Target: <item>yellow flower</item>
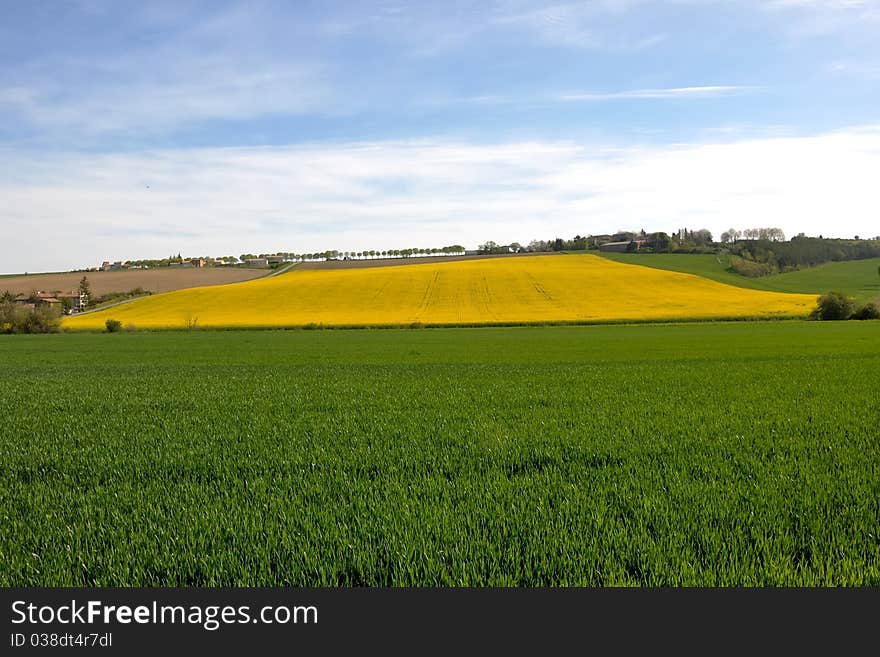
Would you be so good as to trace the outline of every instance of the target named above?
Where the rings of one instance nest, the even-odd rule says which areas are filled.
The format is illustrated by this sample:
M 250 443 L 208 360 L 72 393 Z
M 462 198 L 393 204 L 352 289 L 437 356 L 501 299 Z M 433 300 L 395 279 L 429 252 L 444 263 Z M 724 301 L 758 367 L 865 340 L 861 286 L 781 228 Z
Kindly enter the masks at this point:
M 614 262 L 594 255 L 541 255 L 533 256 L 346 269 L 296 270 L 279 276 L 240 283 L 180 290 L 156 295 L 99 312 L 65 318 L 65 328 L 102 328 L 108 316 L 146 328 L 175 327 L 186 328 L 197 317 L 199 327 L 299 326 L 318 324 L 323 326 L 559 322 L 587 322 L 764 317 L 805 317 L 815 304 L 815 295 L 776 293 L 734 287 L 697 276 Z

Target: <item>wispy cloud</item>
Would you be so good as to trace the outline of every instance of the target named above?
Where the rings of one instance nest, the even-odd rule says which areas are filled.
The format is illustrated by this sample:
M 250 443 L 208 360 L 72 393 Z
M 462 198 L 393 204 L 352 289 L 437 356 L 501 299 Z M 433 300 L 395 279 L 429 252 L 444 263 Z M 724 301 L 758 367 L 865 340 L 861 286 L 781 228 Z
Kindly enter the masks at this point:
M 8 150 L 0 152 L 0 196 L 5 200 L 0 242 L 6 246 L 2 268 L 9 272 L 46 268 L 69 269 L 109 258 L 162 256 L 170 252 L 209 254 L 338 248 L 387 248 L 452 243 L 477 244 L 490 238 L 498 242 L 602 232 L 628 227 L 670 231 L 682 226 L 709 228 L 716 233 L 731 226 L 772 224 L 796 234 L 875 235 L 880 204 L 876 194 L 876 171 L 880 169 L 880 126 L 797 137 L 767 137 L 648 147 L 611 148 L 597 144 L 534 141 L 483 145 L 436 140 L 263 148 L 206 149 L 89 156 L 78 154 L 36 156 Z M 54 236 L 49 242 L 30 239 L 34 233 Z
M 873 78 L 880 77 L 880 63 L 863 61 L 851 59 L 842 59 L 831 62 L 826 68 L 827 71 L 836 74 L 864 76 L 862 77 Z
M 510 7 L 497 10 L 489 19 L 490 26 L 499 27 L 517 27 L 536 36 L 539 40 L 548 45 L 606 50 L 638 51 L 656 45 L 667 39 L 668 35 L 662 32 L 629 31 L 623 28 L 624 24 L 615 19 L 635 3 L 627 0 L 606 0 L 597 2 L 585 2 L 548 5 L 544 3 L 529 3 L 511 11 Z
M 712 86 L 696 86 L 630 90 L 615 92 L 601 93 L 579 92 L 560 94 L 557 98 L 562 101 L 599 101 L 637 99 L 650 100 L 713 98 L 736 95 L 740 95 L 756 91 L 759 87 L 749 86 L 736 86 L 714 85 Z
M 158 4 L 127 18 L 120 30 L 130 30 L 133 43 L 116 45 L 108 52 L 97 46 L 73 52 L 63 49 L 37 54 L 15 65 L 0 66 L 0 110 L 43 134 L 54 136 L 73 133 L 84 136 L 129 132 L 145 135 L 164 132 L 197 121 L 221 119 L 237 120 L 277 114 L 293 115 L 312 112 L 329 104 L 331 71 L 326 63 L 262 45 L 261 37 L 273 43 L 280 39 L 275 33 L 264 34 L 261 12 L 238 7 L 201 15 L 201 20 L 175 23 L 182 12 Z M 162 38 L 145 38 L 154 31 L 162 31 Z M 93 11 L 100 16 L 108 7 L 100 5 Z
M 761 4 L 765 9 L 776 12 L 786 12 L 788 19 L 781 27 L 785 33 L 797 37 L 816 37 L 842 32 L 856 33 L 867 30 L 876 41 L 876 24 L 880 19 L 880 0 L 769 0 Z
M 708 86 L 694 86 L 627 90 L 607 92 L 577 91 L 570 91 L 551 94 L 538 94 L 527 96 L 508 96 L 497 94 L 491 94 L 476 96 L 436 98 L 424 100 L 424 104 L 437 105 L 465 103 L 477 105 L 538 104 L 640 100 L 675 100 L 719 98 L 744 95 L 761 91 L 763 87 L 738 85 L 710 85 Z

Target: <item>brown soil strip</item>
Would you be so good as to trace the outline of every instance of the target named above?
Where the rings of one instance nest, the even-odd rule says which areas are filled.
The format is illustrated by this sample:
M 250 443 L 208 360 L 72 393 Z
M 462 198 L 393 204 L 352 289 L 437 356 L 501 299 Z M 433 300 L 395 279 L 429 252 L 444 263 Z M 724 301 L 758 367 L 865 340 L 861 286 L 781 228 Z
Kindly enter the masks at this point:
M 239 282 L 254 279 L 265 275 L 270 271 L 265 269 L 230 268 L 211 267 L 209 268 L 163 268 L 140 270 L 97 271 L 39 274 L 0 278 L 0 293 L 7 290 L 16 294 L 29 294 L 35 291 L 66 292 L 76 290 L 83 276 L 87 276 L 93 295 L 101 295 L 113 292 L 124 292 L 139 287 L 154 293 L 166 292 L 179 289 Z

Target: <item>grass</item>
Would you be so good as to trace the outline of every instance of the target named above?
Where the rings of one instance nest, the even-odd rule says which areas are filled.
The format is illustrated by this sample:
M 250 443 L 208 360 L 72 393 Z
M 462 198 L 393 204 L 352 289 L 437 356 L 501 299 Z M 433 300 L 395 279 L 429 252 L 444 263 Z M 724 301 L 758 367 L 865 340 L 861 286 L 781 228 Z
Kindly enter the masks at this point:
M 320 323 L 326 326 L 430 324 L 434 325 L 552 323 L 592 323 L 654 320 L 806 316 L 816 303 L 814 297 L 747 290 L 688 275 L 615 263 L 593 255 L 535 256 L 417 264 L 363 269 L 295 270 L 280 276 L 231 285 L 187 289 L 151 297 L 105 311 L 66 318 L 63 325 L 70 329 L 100 329 L 109 317 L 144 328 L 182 328 L 196 318 L 200 327 L 286 327 Z
M 800 292 L 808 290 L 823 293 L 832 290 L 838 290 L 863 301 L 880 298 L 880 275 L 877 270 L 880 266 L 880 258 L 842 262 L 828 263 L 812 268 L 771 276 L 764 282 L 766 289 L 783 292 Z
M 724 255 L 704 254 L 637 254 L 601 253 L 602 257 L 621 263 L 635 264 L 663 270 L 695 274 L 719 282 L 750 289 L 780 292 L 818 295 L 831 290 L 839 290 L 863 302 L 880 296 L 880 276 L 878 272 L 880 258 L 829 263 L 797 271 L 757 278 L 746 277 L 729 270 L 729 257 Z
M 0 586 L 351 585 L 807 585 L 880 585 L 880 382 L 880 322 L 791 322 L 439 330 L 210 332 L 10 336 L 0 339 L 0 501 L 4 530 L 0 535 Z

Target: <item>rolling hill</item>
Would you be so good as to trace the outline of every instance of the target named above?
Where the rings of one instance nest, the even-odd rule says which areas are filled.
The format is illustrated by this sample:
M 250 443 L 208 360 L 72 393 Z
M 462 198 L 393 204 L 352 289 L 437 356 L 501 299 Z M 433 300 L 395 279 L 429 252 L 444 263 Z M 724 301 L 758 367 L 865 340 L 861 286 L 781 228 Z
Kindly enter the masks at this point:
M 66 318 L 63 327 L 71 329 L 101 329 L 109 318 L 144 328 L 227 327 L 291 327 L 313 325 L 335 326 L 456 325 L 674 320 L 741 318 L 803 317 L 814 307 L 815 296 L 748 290 L 727 285 L 698 276 L 618 263 L 593 255 L 541 255 L 526 257 L 417 264 L 364 269 L 296 270 L 279 276 L 235 284 L 187 289 L 153 296 L 97 312 Z
M 749 278 L 729 270 L 728 256 L 708 254 L 655 254 L 601 253 L 602 257 L 618 262 L 645 266 L 663 270 L 694 274 L 724 283 L 750 289 L 818 295 L 833 290 L 841 291 L 861 301 L 865 301 L 880 297 L 880 278 L 878 274 L 880 258 L 835 262 L 831 262 L 797 271 L 756 278 Z

